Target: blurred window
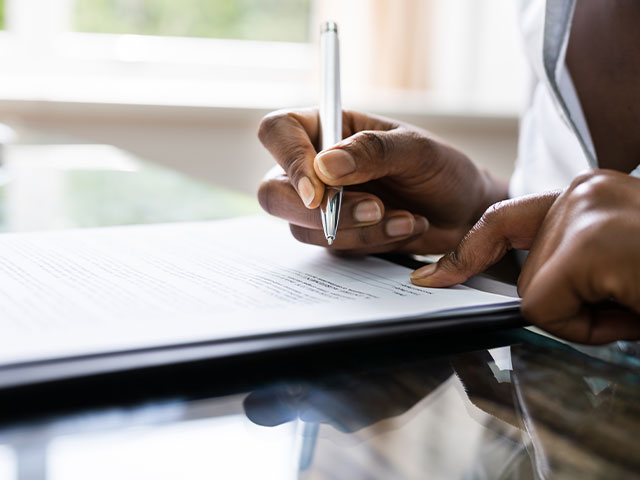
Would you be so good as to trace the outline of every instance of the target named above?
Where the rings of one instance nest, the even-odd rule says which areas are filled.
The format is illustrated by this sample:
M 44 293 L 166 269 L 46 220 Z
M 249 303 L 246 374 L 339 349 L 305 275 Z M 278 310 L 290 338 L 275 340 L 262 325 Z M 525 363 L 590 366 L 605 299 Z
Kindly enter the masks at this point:
M 196 37 L 268 41 L 309 42 L 311 0 L 113 0 L 76 0 L 73 9 L 73 29 L 82 32 Z
M 0 0 L 0 65 L 0 99 L 52 100 L 70 102 L 271 108 L 310 104 L 316 101 L 319 23 L 330 18 L 340 25 L 344 96 L 353 108 L 382 111 L 438 111 L 460 113 L 484 112 L 515 115 L 526 84 L 525 64 L 520 51 L 514 0 Z

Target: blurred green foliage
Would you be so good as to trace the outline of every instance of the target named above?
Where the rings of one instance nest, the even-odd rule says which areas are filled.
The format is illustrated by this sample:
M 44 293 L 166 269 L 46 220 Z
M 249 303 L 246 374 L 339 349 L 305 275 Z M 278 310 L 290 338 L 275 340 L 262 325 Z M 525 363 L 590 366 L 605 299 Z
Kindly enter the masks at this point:
M 0 29 L 4 29 L 5 25 L 4 24 L 4 0 L 0 0 Z
M 75 30 L 87 32 L 200 37 L 234 39 L 304 42 L 309 41 L 310 5 L 311 0 L 75 0 Z

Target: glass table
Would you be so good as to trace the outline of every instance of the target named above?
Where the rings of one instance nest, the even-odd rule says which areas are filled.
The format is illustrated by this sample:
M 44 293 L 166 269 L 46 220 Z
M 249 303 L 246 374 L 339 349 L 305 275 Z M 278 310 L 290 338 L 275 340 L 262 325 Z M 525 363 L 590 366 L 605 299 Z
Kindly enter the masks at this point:
M 355 479 L 640 478 L 640 350 L 635 342 L 619 342 L 598 348 L 563 343 L 528 328 L 478 334 L 407 338 L 307 352 L 294 352 L 272 362 L 249 362 L 239 369 L 197 369 L 188 376 L 168 374 L 158 380 L 115 383 L 99 402 L 82 401 L 86 392 L 71 390 L 61 403 L 44 396 L 30 399 L 39 409 L 20 414 L 20 406 L 5 404 L 0 393 L 0 480 L 8 479 L 254 479 Z M 32 230 L 139 223 L 207 220 L 259 213 L 259 206 L 253 197 L 196 181 L 180 173 L 146 163 L 110 146 L 77 145 L 73 146 L 12 146 L 4 150 L 0 211 L 3 231 Z

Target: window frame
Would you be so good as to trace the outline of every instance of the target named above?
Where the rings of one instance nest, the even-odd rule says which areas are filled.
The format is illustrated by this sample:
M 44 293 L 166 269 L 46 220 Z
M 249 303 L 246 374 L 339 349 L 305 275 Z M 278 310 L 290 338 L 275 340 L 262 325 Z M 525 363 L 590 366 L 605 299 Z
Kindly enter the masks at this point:
M 4 80 L 0 85 L 0 98 L 135 103 L 230 106 L 260 106 L 260 97 L 279 98 L 293 91 L 299 97 L 312 99 L 304 90 L 313 71 L 314 50 L 311 43 L 303 43 L 121 34 L 88 33 L 71 31 L 73 0 L 5 0 L 5 30 L 0 32 L 0 73 Z M 41 15 L 33 15 L 34 8 L 41 11 Z M 144 88 L 150 82 L 158 88 Z M 247 88 L 253 88 L 251 95 L 246 95 Z

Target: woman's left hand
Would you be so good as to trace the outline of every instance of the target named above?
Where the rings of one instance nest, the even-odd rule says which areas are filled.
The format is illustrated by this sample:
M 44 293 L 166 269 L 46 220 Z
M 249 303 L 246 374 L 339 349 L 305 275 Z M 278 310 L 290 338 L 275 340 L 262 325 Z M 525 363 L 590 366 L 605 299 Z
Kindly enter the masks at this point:
M 511 248 L 531 250 L 518 280 L 518 291 L 522 298 L 522 310 L 524 317 L 539 327 L 567 340 L 583 343 L 600 344 L 622 339 L 640 339 L 640 179 L 618 172 L 607 170 L 595 170 L 577 178 L 565 191 L 522 197 L 500 202 L 489 208 L 456 249 L 442 258 L 438 263 L 417 269 L 412 275 L 413 284 L 430 287 L 444 287 L 463 282 L 496 262 Z M 604 310 L 601 305 L 609 300 L 615 302 L 619 308 Z

